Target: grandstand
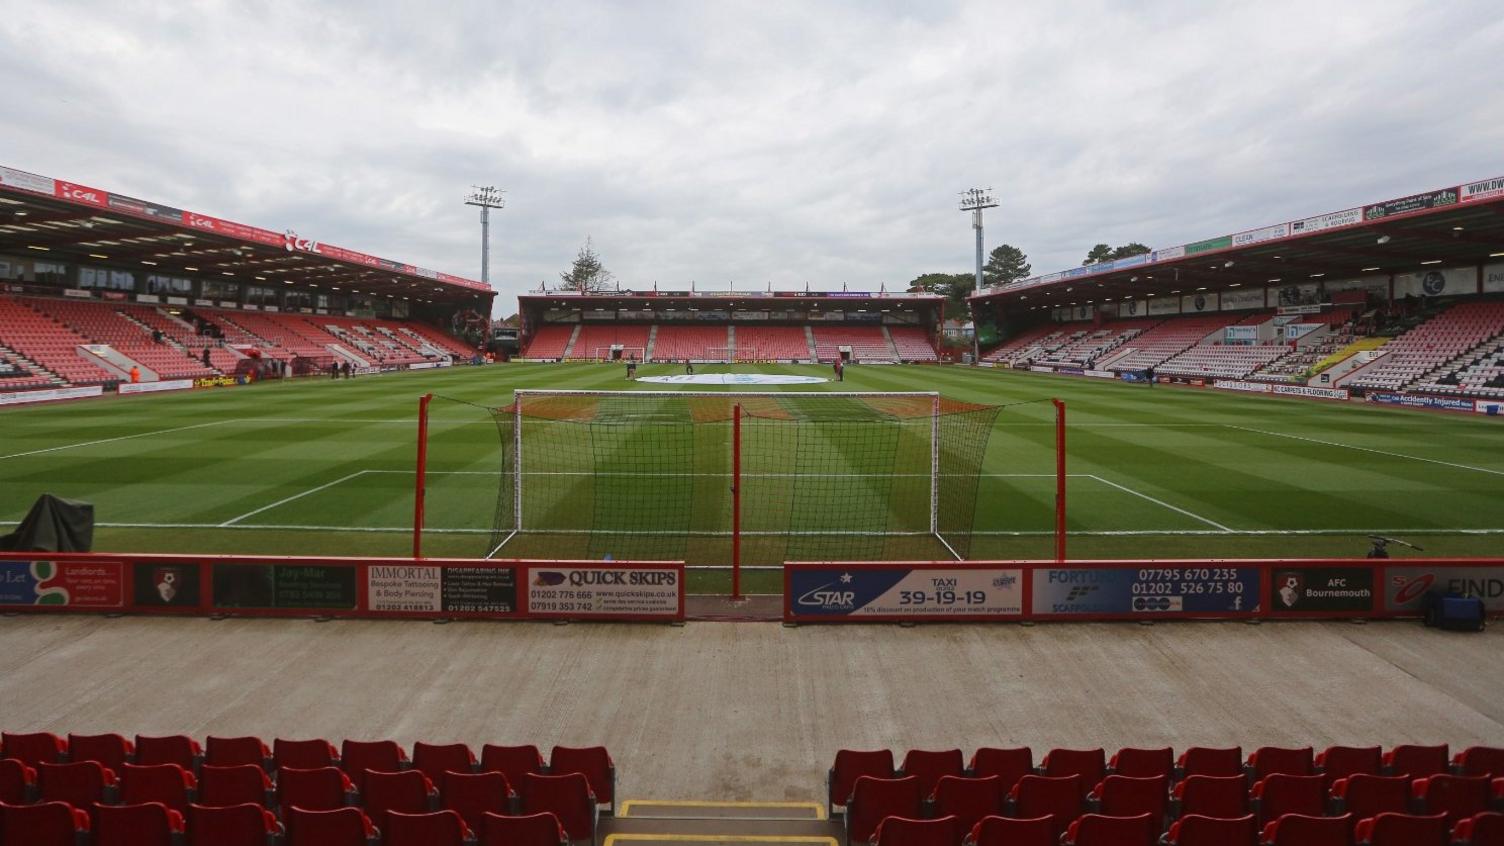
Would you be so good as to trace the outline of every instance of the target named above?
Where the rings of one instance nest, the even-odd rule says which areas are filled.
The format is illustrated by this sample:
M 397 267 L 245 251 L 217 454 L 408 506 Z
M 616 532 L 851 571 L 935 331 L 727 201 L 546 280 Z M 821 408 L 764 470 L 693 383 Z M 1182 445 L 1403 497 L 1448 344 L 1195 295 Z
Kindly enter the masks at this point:
M 1453 306 L 1379 348 L 1383 356 L 1343 377 L 1339 384 L 1369 390 L 1400 390 L 1424 382 L 1430 385 L 1454 385 L 1457 392 L 1472 395 L 1458 380 L 1459 372 L 1481 359 L 1504 333 L 1504 301 L 1462 303 Z M 1485 379 L 1479 388 L 1488 386 Z

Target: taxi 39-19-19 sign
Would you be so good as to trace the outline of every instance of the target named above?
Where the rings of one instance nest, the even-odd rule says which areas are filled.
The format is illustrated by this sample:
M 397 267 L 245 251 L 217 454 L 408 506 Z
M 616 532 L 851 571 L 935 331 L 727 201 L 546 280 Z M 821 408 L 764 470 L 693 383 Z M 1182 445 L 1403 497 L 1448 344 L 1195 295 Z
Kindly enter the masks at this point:
M 982 568 L 925 568 L 798 564 L 787 566 L 786 619 L 812 621 L 849 618 L 882 619 L 1018 618 L 1023 614 L 1022 571 L 1018 569 Z

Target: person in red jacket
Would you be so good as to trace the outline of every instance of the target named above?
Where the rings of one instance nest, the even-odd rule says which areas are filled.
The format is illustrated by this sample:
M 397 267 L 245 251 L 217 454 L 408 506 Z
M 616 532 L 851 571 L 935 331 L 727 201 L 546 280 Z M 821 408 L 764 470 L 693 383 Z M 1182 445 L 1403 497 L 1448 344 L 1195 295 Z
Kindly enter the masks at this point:
M 129 372 L 130 384 L 138 384 L 140 381 L 140 372 L 139 367 L 133 365 Z

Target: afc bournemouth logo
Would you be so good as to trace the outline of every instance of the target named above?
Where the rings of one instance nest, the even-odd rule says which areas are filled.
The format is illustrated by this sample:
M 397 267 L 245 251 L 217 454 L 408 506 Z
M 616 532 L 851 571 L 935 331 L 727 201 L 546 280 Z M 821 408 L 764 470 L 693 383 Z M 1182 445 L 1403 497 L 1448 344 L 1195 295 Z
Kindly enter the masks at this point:
M 1277 594 L 1281 606 L 1286 609 L 1292 609 L 1299 603 L 1304 594 L 1303 576 L 1298 573 L 1288 572 L 1276 575 Z
M 1425 295 L 1430 296 L 1436 296 L 1442 293 L 1446 285 L 1446 279 L 1443 273 L 1436 271 L 1430 271 L 1425 274 L 1422 281 L 1422 289 Z

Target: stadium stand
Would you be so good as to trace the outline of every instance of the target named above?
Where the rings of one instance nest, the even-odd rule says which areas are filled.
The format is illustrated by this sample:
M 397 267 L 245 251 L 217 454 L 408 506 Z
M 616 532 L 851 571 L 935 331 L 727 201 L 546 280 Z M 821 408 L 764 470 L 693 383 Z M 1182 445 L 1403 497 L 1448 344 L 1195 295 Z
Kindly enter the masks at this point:
M 569 324 L 549 324 L 540 327 L 532 337 L 530 343 L 523 353 L 524 357 L 538 359 L 562 359 L 568 350 L 574 333 L 578 326 Z
M 681 361 L 685 359 L 700 360 L 725 357 L 730 346 L 730 335 L 727 325 L 685 325 L 657 324 L 652 349 L 648 351 L 651 358 L 657 361 Z
M 153 372 L 161 379 L 199 378 L 218 374 L 216 370 L 204 366 L 181 347 L 171 345 L 154 341 L 151 328 L 127 316 L 110 303 L 89 301 L 40 299 L 26 298 L 24 304 L 66 326 L 97 344 L 107 344 L 123 355 Z
M 1167 320 L 1144 332 L 1120 348 L 1114 357 L 1098 362 L 1098 367 L 1117 372 L 1143 370 L 1157 367 L 1173 357 L 1210 338 L 1212 334 L 1237 321 L 1237 316 L 1229 314 L 1213 314 Z
M 1056 344 L 1065 334 L 1060 328 L 1052 324 L 1046 324 L 1026 330 L 983 355 L 982 360 L 1010 365 L 1028 360 L 1032 355 L 1042 354 L 1050 344 Z
M 609 357 L 609 347 L 619 344 L 624 348 L 624 355 L 634 355 L 643 360 L 648 353 L 650 326 L 638 324 L 583 324 L 569 353 L 568 358 L 601 360 Z
M 1301 381 L 1313 375 L 1316 365 L 1352 345 L 1355 338 L 1349 334 L 1335 334 L 1328 336 L 1319 343 L 1292 349 L 1285 355 L 1270 362 L 1248 376 L 1249 380 L 1275 383 L 1285 383 Z
M 274 357 L 287 359 L 293 356 L 312 357 L 326 357 L 331 354 L 326 345 L 340 342 L 337 338 L 321 331 L 315 336 L 313 327 L 308 326 L 306 330 L 295 323 L 287 322 L 279 315 L 249 312 L 235 314 L 217 313 L 218 322 L 251 335 L 261 347 Z
M 244 357 L 232 349 L 224 346 L 216 339 L 197 334 L 190 326 L 153 308 L 137 305 L 128 305 L 119 307 L 121 313 L 152 330 L 160 331 L 171 342 L 182 348 L 191 359 L 201 362 L 204 349 L 209 349 L 210 366 L 223 373 L 235 373 L 238 362 Z
M 814 326 L 812 330 L 815 342 L 817 360 L 821 362 L 830 362 L 840 357 L 840 346 L 850 346 L 852 360 L 858 362 L 896 362 L 899 357 L 880 326 L 844 326 L 840 327 Z
M 899 360 L 903 362 L 937 362 L 939 358 L 934 347 L 925 331 L 917 327 L 889 327 L 888 331 Z
M 1087 331 L 1073 333 L 1069 342 L 1037 358 L 1040 363 L 1079 367 L 1089 367 L 1096 361 L 1154 326 L 1156 321 L 1144 320 L 1133 320 L 1107 323 Z
M 389 365 L 402 365 L 422 362 L 428 360 L 408 344 L 400 342 L 397 336 L 375 330 L 366 321 L 342 317 L 319 317 L 305 321 L 339 339 L 343 343 L 374 363 Z
M 804 326 L 764 326 L 738 325 L 734 327 L 735 341 L 734 353 L 736 361 L 766 361 L 809 360 L 813 358 Z M 663 328 L 660 324 L 659 339 L 660 345 L 663 337 Z
M 1497 353 L 1504 334 L 1504 301 L 1480 301 L 1456 304 L 1379 348 L 1385 355 L 1339 380 L 1338 385 L 1369 390 L 1399 390 L 1416 384 L 1433 391 L 1437 386 L 1454 386 L 1456 391 L 1445 391 L 1468 396 L 1491 396 L 1475 392 L 1473 388 L 1494 387 L 1499 381 Z M 1462 382 L 1462 371 L 1469 371 L 1467 384 Z
M 80 346 L 92 343 L 90 339 L 35 310 L 15 298 L 0 296 L 0 341 L 16 354 L 74 385 L 92 385 L 118 381 L 118 375 L 80 356 L 78 350 Z

